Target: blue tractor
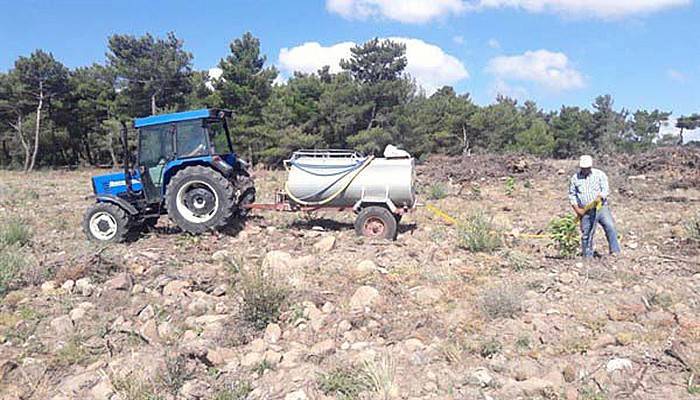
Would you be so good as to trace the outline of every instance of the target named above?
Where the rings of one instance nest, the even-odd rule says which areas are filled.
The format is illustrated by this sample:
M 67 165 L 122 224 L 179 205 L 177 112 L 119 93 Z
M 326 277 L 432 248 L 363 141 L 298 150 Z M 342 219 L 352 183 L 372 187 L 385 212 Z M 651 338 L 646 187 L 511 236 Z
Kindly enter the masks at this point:
M 238 219 L 244 218 L 250 204 L 255 201 L 255 188 L 244 161 L 238 158 L 234 152 L 227 121 L 232 115 L 231 111 L 215 109 L 203 109 L 191 111 L 139 118 L 134 121 L 138 139 L 136 161 L 131 166 L 125 129 L 122 133 L 125 159 L 123 172 L 92 177 L 92 184 L 96 202 L 86 212 L 83 222 L 83 229 L 89 239 L 102 242 L 122 242 L 134 232 L 140 231 L 147 226 L 154 226 L 161 215 L 167 214 L 172 221 L 185 232 L 196 234 L 221 228 Z

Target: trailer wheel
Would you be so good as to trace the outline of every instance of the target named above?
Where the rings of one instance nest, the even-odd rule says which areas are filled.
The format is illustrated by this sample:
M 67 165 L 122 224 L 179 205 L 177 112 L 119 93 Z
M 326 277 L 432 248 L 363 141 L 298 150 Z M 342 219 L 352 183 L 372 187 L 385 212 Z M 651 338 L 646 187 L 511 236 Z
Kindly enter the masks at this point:
M 211 230 L 224 227 L 231 220 L 235 207 L 235 196 L 233 184 L 218 172 L 202 166 L 194 166 L 178 171 L 167 186 L 166 195 L 166 207 L 170 218 L 183 230 L 189 233 L 198 234 Z
M 83 218 L 82 227 L 84 232 L 89 240 L 100 242 L 119 243 L 124 242 L 129 232 L 130 224 L 130 220 L 128 214 L 121 208 L 114 204 L 101 202 L 93 205 L 87 210 Z
M 397 235 L 397 221 L 393 213 L 384 207 L 376 206 L 372 206 L 362 209 L 356 219 L 355 224 L 355 230 L 357 235 L 373 238 L 379 238 L 395 240 Z

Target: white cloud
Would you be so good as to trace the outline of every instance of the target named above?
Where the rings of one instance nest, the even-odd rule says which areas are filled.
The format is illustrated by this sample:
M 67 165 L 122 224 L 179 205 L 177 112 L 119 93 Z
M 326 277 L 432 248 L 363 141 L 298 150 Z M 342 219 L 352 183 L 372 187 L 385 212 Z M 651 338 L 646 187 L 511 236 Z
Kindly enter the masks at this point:
M 452 38 L 453 42 L 460 45 L 464 44 L 465 40 L 463 36 L 461 35 L 457 35 Z
M 469 73 L 463 63 L 455 57 L 444 52 L 441 48 L 418 39 L 398 37 L 391 37 L 387 39 L 406 45 L 406 53 L 407 63 L 406 72 L 410 75 L 430 94 L 443 85 L 453 85 L 469 77 Z M 295 47 L 281 49 L 279 55 L 279 67 L 285 74 L 290 75 L 295 71 L 310 73 L 315 72 L 326 65 L 330 66 L 331 72 L 337 72 L 341 70 L 339 63 L 342 58 L 348 59 L 351 55 L 350 49 L 356 44 L 352 42 L 344 42 L 329 46 L 323 46 L 316 42 L 308 42 Z
M 344 18 L 352 20 L 357 19 L 363 20 L 370 18 L 384 18 L 404 23 L 424 23 L 444 17 L 461 13 L 469 7 L 464 0 L 326 0 L 326 7 L 328 11 L 338 14 Z
M 350 49 L 356 44 L 353 42 L 342 42 L 331 46 L 325 47 L 317 42 L 307 42 L 302 45 L 290 48 L 281 48 L 279 55 L 279 63 L 282 70 L 291 73 L 295 71 L 310 73 L 315 72 L 325 66 L 329 66 L 332 73 L 339 72 L 341 69 L 339 63 L 342 58 L 349 58 L 350 54 Z
M 583 88 L 585 84 L 583 75 L 572 66 L 567 56 L 562 53 L 543 50 L 528 51 L 521 55 L 511 56 L 501 56 L 493 58 L 488 62 L 487 72 L 491 73 L 499 81 L 521 81 L 530 82 L 554 91 L 562 91 Z
M 369 18 L 383 18 L 404 23 L 424 23 L 437 19 L 460 14 L 466 11 L 475 11 L 493 8 L 516 8 L 535 13 L 547 12 L 576 17 L 594 17 L 606 19 L 614 19 L 634 15 L 647 14 L 675 7 L 690 5 L 693 0 L 326 0 L 326 6 L 327 10 L 350 20 L 365 20 Z
M 667 78 L 671 80 L 672 81 L 679 83 L 683 83 L 687 81 L 687 76 L 683 73 L 675 69 L 670 68 L 666 72 Z
M 692 0 L 479 0 L 471 5 L 478 9 L 507 7 L 523 9 L 530 12 L 551 12 L 571 16 L 590 16 L 608 19 L 640 14 L 646 14 L 670 8 L 692 4 Z
M 487 43 L 490 48 L 495 49 L 499 49 L 501 48 L 501 44 L 500 43 L 497 39 L 493 38 L 490 38 Z

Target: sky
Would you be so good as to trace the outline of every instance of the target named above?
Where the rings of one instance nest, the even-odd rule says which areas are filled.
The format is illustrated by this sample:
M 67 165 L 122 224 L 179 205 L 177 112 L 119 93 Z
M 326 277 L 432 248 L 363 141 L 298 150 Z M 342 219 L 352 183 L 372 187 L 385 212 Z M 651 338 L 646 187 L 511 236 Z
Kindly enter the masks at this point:
M 121 1 L 0 0 L 0 72 L 12 68 L 15 59 L 41 47 L 70 68 L 104 62 L 108 35 L 118 33 L 164 35 L 171 30 L 184 41 L 186 49 L 194 54 L 194 67 L 202 70 L 214 68 L 229 51 L 229 43 L 249 30 L 259 39 L 269 64 L 278 66 L 282 80 L 296 70 L 311 72 L 327 64 L 337 71 L 339 59 L 348 57 L 351 46 L 375 37 L 392 39 L 407 45 L 408 72 L 429 94 L 443 85 L 451 85 L 460 93 L 468 92 L 478 104 L 489 104 L 499 94 L 534 100 L 546 110 L 558 109 L 563 104 L 589 107 L 597 95 L 612 94 L 617 108 L 667 110 L 678 116 L 700 111 L 700 0 L 270 0 L 186 1 L 177 0 Z

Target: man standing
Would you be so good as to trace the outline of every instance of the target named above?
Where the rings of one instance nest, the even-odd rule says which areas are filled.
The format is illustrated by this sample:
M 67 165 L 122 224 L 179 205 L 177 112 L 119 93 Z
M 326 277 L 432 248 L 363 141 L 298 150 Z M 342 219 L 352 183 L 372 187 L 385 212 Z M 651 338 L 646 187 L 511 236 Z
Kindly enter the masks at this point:
M 592 168 L 593 160 L 591 156 L 585 155 L 580 158 L 580 170 L 571 178 L 569 190 L 569 200 L 574 210 L 581 221 L 582 243 L 583 258 L 590 258 L 594 256 L 593 245 L 594 234 L 598 223 L 602 226 L 606 235 L 611 254 L 617 254 L 621 252 L 612 215 L 608 205 L 609 191 L 608 178 L 603 171 Z

